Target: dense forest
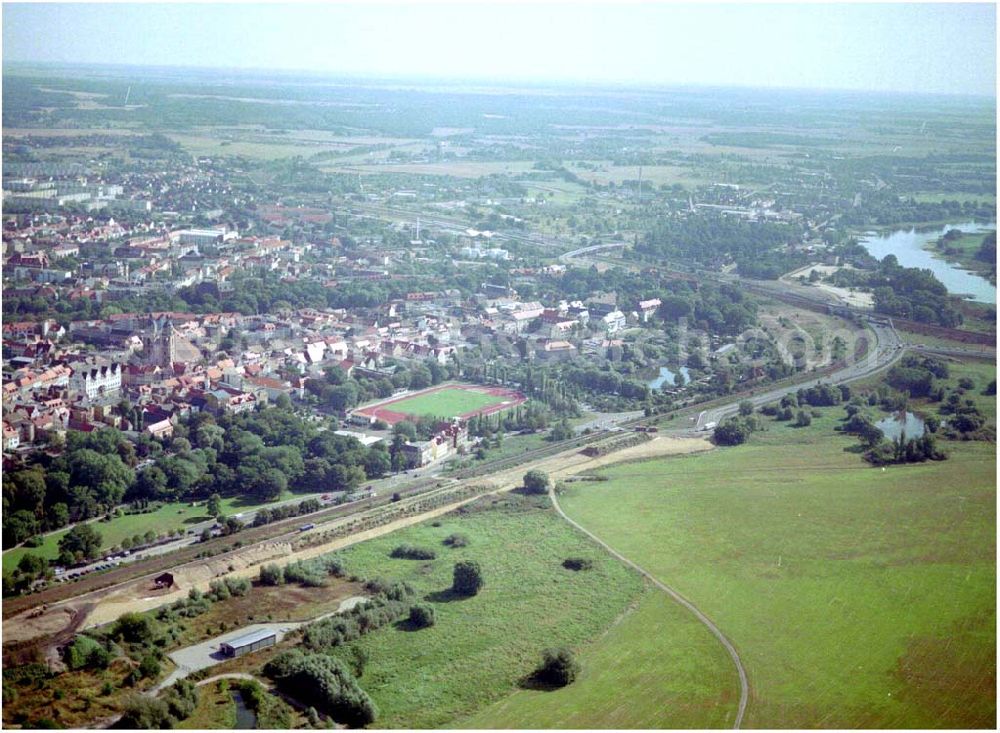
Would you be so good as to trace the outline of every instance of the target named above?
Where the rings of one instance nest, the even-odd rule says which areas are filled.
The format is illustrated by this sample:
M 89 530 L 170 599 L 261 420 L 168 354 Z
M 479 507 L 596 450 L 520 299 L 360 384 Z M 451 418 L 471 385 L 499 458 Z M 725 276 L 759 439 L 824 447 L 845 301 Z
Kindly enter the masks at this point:
M 657 222 L 643 239 L 636 244 L 635 251 L 640 257 L 661 264 L 665 262 L 680 262 L 711 268 L 734 262 L 741 275 L 764 279 L 773 279 L 805 262 L 802 257 L 786 250 L 785 246 L 800 241 L 802 237 L 801 227 L 790 224 L 751 222 L 731 216 L 700 214 L 681 218 L 664 218 Z

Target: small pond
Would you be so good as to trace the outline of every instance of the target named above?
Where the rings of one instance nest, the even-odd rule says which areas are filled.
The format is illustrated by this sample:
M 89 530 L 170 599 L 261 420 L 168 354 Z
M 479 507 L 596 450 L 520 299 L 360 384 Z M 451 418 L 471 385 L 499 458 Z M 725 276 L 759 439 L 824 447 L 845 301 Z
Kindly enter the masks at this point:
M 242 730 L 255 729 L 257 725 L 257 720 L 255 712 L 246 707 L 246 705 L 239 691 L 233 689 L 232 696 L 236 706 L 236 722 L 233 728 Z
M 676 385 L 676 373 L 667 367 L 662 365 L 659 370 L 659 376 L 648 382 L 648 386 L 652 389 L 660 389 L 665 386 L 669 388 Z M 683 376 L 686 384 L 690 382 L 690 375 L 688 367 L 683 366 L 678 369 Z
M 925 431 L 925 422 L 909 411 L 904 414 L 899 413 L 885 418 L 875 423 L 876 427 L 880 429 L 887 439 L 892 440 L 899 438 L 904 431 L 907 439 L 922 437 Z

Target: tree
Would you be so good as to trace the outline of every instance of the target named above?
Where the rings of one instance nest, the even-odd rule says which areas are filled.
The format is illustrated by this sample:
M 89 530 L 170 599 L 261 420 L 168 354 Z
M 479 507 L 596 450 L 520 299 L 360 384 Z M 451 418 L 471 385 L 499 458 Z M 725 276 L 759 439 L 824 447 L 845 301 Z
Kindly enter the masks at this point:
M 435 621 L 435 614 L 432 606 L 425 604 L 417 604 L 410 607 L 409 621 L 412 627 L 419 629 L 426 628 L 434 625 Z
M 754 410 L 753 404 L 749 400 L 744 400 L 739 403 L 739 414 L 742 416 L 749 416 L 753 414 Z
M 553 648 L 544 651 L 542 664 L 536 670 L 534 674 L 535 679 L 544 684 L 559 687 L 565 686 L 573 682 L 579 673 L 580 667 L 573 654 L 568 648 Z
M 364 470 L 369 479 L 379 478 L 390 472 L 392 468 L 390 454 L 385 450 L 380 448 L 372 447 L 367 451 L 364 461 Z
M 49 525 L 53 528 L 59 528 L 68 524 L 70 515 L 68 507 L 65 502 L 57 502 L 49 508 L 48 513 Z
M 61 554 L 68 553 L 74 557 L 80 556 L 87 560 L 98 556 L 102 543 L 102 535 L 89 523 L 80 523 L 69 530 L 59 541 L 58 546 Z
M 397 423 L 393 426 L 393 435 L 402 437 L 406 440 L 412 442 L 417 440 L 417 430 L 415 425 L 410 421 L 404 420 Z
M 152 643 L 155 633 L 153 622 L 150 618 L 142 614 L 129 612 L 121 615 L 112 625 L 110 636 L 114 639 L 122 639 L 129 643 L 148 645 Z
M 167 487 L 167 475 L 157 466 L 153 465 L 145 469 L 138 473 L 135 484 L 130 492 L 130 497 L 135 497 L 155 499 L 162 497 L 166 493 Z
M 811 417 L 809 413 L 804 410 L 799 410 L 797 414 L 795 425 L 798 427 L 805 427 L 811 425 Z
M 573 428 L 565 418 L 554 425 L 551 430 L 550 436 L 552 441 L 556 442 L 572 438 L 574 434 Z
M 459 595 L 468 596 L 475 596 L 483 586 L 484 582 L 481 569 L 478 563 L 474 561 L 463 561 L 458 563 L 454 566 L 452 590 Z
M 523 476 L 523 484 L 526 491 L 533 494 L 544 494 L 548 491 L 549 485 L 549 478 L 547 474 L 538 470 L 530 470 Z
M 213 493 L 209 498 L 207 502 L 207 510 L 210 516 L 217 517 L 222 513 L 221 502 L 221 496 L 217 493 Z
M 735 419 L 731 419 L 722 422 L 715 428 L 713 436 L 717 444 L 722 445 L 737 445 L 745 442 L 749 438 L 751 431 L 751 427 L 743 420 Z

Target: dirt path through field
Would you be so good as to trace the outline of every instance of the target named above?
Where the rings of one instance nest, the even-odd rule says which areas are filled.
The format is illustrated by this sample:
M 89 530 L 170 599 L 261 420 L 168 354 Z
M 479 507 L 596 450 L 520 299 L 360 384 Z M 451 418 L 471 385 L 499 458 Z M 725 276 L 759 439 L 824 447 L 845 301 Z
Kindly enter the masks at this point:
M 720 642 L 730 655 L 736 668 L 740 682 L 740 696 L 733 728 L 740 729 L 749 697 L 749 687 L 748 678 L 741 659 L 733 644 L 711 620 L 692 603 L 675 590 L 664 583 L 637 564 L 615 550 L 597 536 L 568 516 L 559 505 L 554 488 L 550 486 L 549 495 L 554 507 L 558 514 L 571 525 L 585 534 L 610 554 L 647 578 L 654 584 L 693 614 Z

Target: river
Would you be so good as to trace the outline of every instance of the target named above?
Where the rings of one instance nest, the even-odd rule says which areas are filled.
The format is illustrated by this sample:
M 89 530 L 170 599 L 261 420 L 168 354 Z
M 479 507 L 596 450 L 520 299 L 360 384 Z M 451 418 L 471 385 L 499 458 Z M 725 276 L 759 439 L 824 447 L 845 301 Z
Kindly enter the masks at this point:
M 867 249 L 870 254 L 880 260 L 889 254 L 894 254 L 903 267 L 930 269 L 950 293 L 963 296 L 977 302 L 996 304 L 996 288 L 986 279 L 935 256 L 924 247 L 942 236 L 948 230 L 957 229 L 965 233 L 986 233 L 996 229 L 995 223 L 984 224 L 968 221 L 930 229 L 905 229 L 884 233 L 869 233 L 859 238 L 859 243 Z

